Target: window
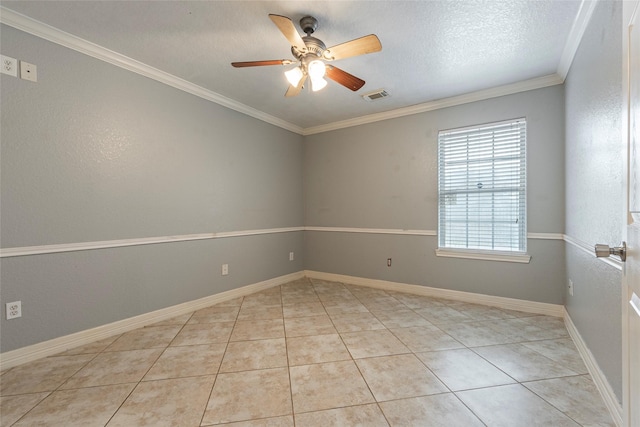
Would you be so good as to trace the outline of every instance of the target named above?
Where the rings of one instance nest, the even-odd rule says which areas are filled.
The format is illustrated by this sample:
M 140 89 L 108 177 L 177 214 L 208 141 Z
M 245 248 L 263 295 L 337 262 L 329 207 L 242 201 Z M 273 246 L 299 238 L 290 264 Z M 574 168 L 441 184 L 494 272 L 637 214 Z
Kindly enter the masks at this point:
M 439 178 L 438 182 L 439 200 L 439 222 L 438 226 L 439 250 L 478 253 L 485 252 L 524 255 L 526 251 L 526 119 L 508 121 L 439 132 L 438 143 Z

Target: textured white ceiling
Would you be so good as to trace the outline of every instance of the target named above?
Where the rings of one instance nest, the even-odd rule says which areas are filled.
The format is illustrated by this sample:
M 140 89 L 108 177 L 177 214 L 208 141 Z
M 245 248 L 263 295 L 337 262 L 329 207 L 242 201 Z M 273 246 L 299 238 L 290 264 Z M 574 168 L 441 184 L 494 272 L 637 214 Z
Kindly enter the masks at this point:
M 2 6 L 186 80 L 204 88 L 302 128 L 310 128 L 554 74 L 557 70 L 581 4 L 580 0 L 558 1 L 531 1 L 450 0 L 439 1 L 2 1 Z M 234 69 L 230 62 L 273 59 L 292 59 L 288 42 L 268 17 L 269 13 L 289 16 L 297 26 L 301 17 L 312 14 L 320 24 L 314 35 L 329 47 L 374 32 L 382 42 L 382 52 L 336 61 L 335 65 L 365 80 L 367 84 L 356 93 L 330 81 L 326 89 L 316 93 L 305 91 L 295 98 L 284 98 L 287 85 L 283 72 L 290 67 L 275 66 Z M 373 102 L 365 102 L 360 95 L 383 88 L 392 96 Z

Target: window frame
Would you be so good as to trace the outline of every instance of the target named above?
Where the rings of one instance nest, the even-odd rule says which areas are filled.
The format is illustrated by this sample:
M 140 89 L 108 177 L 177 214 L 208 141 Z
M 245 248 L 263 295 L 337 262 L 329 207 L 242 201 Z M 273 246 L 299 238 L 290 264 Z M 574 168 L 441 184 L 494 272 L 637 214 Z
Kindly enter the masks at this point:
M 527 135 L 528 131 L 526 117 L 515 118 L 515 119 L 496 121 L 477 125 L 461 127 L 438 131 L 437 149 L 438 175 L 438 239 L 436 252 L 437 256 L 523 263 L 528 263 L 531 257 L 527 253 Z M 468 247 L 469 229 L 465 230 L 465 240 L 467 240 L 467 247 L 452 246 L 444 246 L 445 240 L 444 228 L 446 224 L 443 220 L 446 213 L 444 198 L 451 198 L 451 194 L 479 194 L 484 191 L 495 195 L 506 190 L 502 189 L 486 190 L 475 193 L 470 189 L 469 182 L 474 180 L 465 181 L 465 188 L 458 191 L 443 191 L 443 186 L 452 182 L 443 183 L 446 171 L 442 170 L 445 160 L 444 145 L 448 142 L 452 144 L 450 135 L 467 134 L 467 144 L 466 163 L 458 160 L 466 169 L 468 175 L 468 165 L 474 161 L 479 162 L 478 158 L 469 160 L 469 145 L 468 138 L 476 136 L 493 129 L 507 126 L 517 125 L 523 130 L 522 136 L 514 141 L 514 149 L 520 151 L 521 155 L 517 159 L 521 164 L 516 173 L 512 175 L 516 177 L 516 187 L 523 187 L 518 192 L 518 203 L 510 205 L 518 207 L 518 249 L 503 250 L 497 249 L 472 247 Z M 494 135 L 489 142 L 482 142 L 486 146 L 483 155 L 495 149 L 496 141 Z M 496 223 L 494 206 L 492 204 L 491 209 L 492 225 Z M 497 173 L 493 169 L 490 176 L 492 181 L 496 178 Z M 490 160 L 491 164 L 495 164 L 497 156 L 492 156 Z M 492 231 L 491 239 L 497 234 Z M 466 225 L 474 223 L 470 220 Z M 470 211 L 467 205 L 466 213 Z M 482 233 L 477 233 L 479 239 Z M 521 174 L 521 179 L 516 176 Z

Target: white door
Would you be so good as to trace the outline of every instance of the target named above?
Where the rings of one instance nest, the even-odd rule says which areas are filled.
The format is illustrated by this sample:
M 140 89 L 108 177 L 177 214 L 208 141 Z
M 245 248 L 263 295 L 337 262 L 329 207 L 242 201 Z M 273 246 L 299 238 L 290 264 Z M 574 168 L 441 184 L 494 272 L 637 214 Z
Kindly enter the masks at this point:
M 626 262 L 623 269 L 623 310 L 623 405 L 625 426 L 633 427 L 640 426 L 640 0 L 623 2 L 623 48 L 624 55 L 623 82 L 625 105 L 625 133 L 624 138 L 627 149 L 626 199 L 624 228 L 623 233 L 628 245 Z

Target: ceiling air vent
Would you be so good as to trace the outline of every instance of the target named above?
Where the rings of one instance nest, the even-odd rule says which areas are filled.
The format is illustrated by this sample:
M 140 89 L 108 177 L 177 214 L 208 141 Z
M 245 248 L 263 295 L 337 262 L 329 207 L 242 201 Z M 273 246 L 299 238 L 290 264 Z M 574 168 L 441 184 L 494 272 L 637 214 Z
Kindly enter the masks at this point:
M 363 99 L 370 102 L 370 101 L 374 101 L 380 99 L 390 96 L 388 92 L 387 91 L 383 89 L 379 89 L 379 90 L 363 95 L 362 94 Z

